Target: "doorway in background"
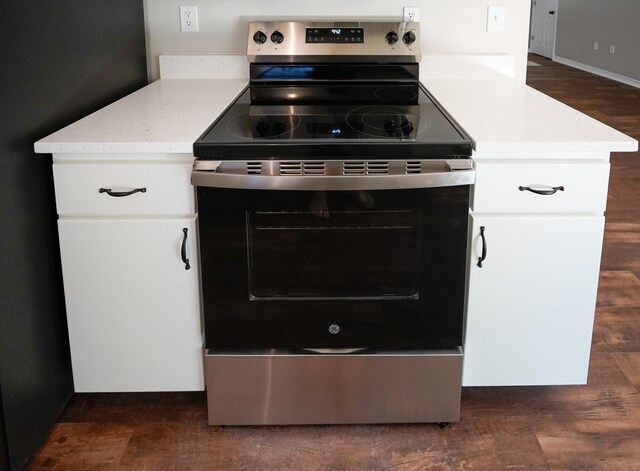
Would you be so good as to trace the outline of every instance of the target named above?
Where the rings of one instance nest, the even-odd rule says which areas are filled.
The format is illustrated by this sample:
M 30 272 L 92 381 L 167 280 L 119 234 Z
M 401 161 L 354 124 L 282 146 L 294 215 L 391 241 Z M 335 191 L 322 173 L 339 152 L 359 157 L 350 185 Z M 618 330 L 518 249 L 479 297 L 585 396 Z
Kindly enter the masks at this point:
M 554 53 L 558 7 L 558 0 L 533 0 L 532 5 L 530 35 L 529 51 L 536 54 L 552 59 Z

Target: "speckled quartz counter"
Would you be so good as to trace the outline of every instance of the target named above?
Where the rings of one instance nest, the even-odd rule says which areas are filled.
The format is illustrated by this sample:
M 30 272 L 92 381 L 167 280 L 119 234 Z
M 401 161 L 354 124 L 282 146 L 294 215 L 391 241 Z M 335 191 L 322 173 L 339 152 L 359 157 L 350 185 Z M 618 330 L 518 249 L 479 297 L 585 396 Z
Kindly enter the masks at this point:
M 37 142 L 34 151 L 41 153 L 192 153 L 192 144 L 213 121 L 247 85 L 247 79 L 161 79 L 86 117 Z
M 476 153 L 579 152 L 637 151 L 637 141 L 562 103 L 514 80 L 506 78 L 486 80 L 444 79 L 426 80 L 425 85 L 474 140 Z
M 633 151 L 637 149 L 637 141 L 533 89 L 510 79 L 440 79 L 426 80 L 425 85 L 474 140 L 476 153 L 577 152 Z M 162 79 L 37 142 L 34 149 L 40 153 L 191 153 L 193 143 L 246 85 L 245 79 Z

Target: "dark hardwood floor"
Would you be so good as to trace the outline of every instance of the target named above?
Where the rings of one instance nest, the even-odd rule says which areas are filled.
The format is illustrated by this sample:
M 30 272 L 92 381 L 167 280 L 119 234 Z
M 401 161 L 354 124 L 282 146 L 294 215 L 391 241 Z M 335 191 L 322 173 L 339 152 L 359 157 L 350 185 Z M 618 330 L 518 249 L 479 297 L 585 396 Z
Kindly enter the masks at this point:
M 253 427 L 208 427 L 204 393 L 141 394 L 77 394 L 31 465 L 32 470 L 398 470 L 498 470 L 509 469 L 550 470 L 640 470 L 640 153 L 613 154 L 604 248 L 589 378 L 587 386 L 539 387 L 465 388 L 463 394 L 460 421 L 444 429 L 431 425 Z M 527 84 L 640 140 L 640 90 L 552 62 L 539 56 L 529 57 L 541 66 L 529 67 Z

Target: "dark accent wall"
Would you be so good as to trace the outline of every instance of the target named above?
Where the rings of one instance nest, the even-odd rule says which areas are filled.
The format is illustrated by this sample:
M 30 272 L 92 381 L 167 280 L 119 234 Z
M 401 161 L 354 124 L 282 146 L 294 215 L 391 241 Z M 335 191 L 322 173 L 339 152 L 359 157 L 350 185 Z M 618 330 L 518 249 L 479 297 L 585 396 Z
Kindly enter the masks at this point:
M 0 386 L 2 405 L 0 421 L 0 454 L 0 470 L 4 459 L 8 459 L 8 469 L 23 470 L 48 434 L 73 392 L 56 221 L 56 214 L 50 156 L 33 154 L 33 142 L 147 84 L 143 0 L 25 0 L 11 2 L 3 0 L 0 24 L 0 345 Z

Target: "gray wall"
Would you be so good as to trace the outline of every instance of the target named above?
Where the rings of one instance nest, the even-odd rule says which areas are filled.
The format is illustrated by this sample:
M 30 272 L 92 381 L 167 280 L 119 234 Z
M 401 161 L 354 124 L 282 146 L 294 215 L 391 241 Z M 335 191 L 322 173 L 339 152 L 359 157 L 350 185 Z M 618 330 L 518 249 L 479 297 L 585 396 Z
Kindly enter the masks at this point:
M 35 141 L 146 84 L 145 30 L 142 0 L 27 0 L 3 3 L 0 19 L 0 203 L 0 450 L 0 469 L 23 470 L 37 450 L 62 411 L 73 391 L 56 222 L 56 216 L 50 156 L 33 154 L 33 145 Z
M 614 73 L 640 81 L 640 0 L 559 0 L 555 53 L 557 56 Z M 599 51 L 593 51 L 593 42 L 599 42 Z M 609 54 L 609 45 L 615 45 L 615 54 Z

